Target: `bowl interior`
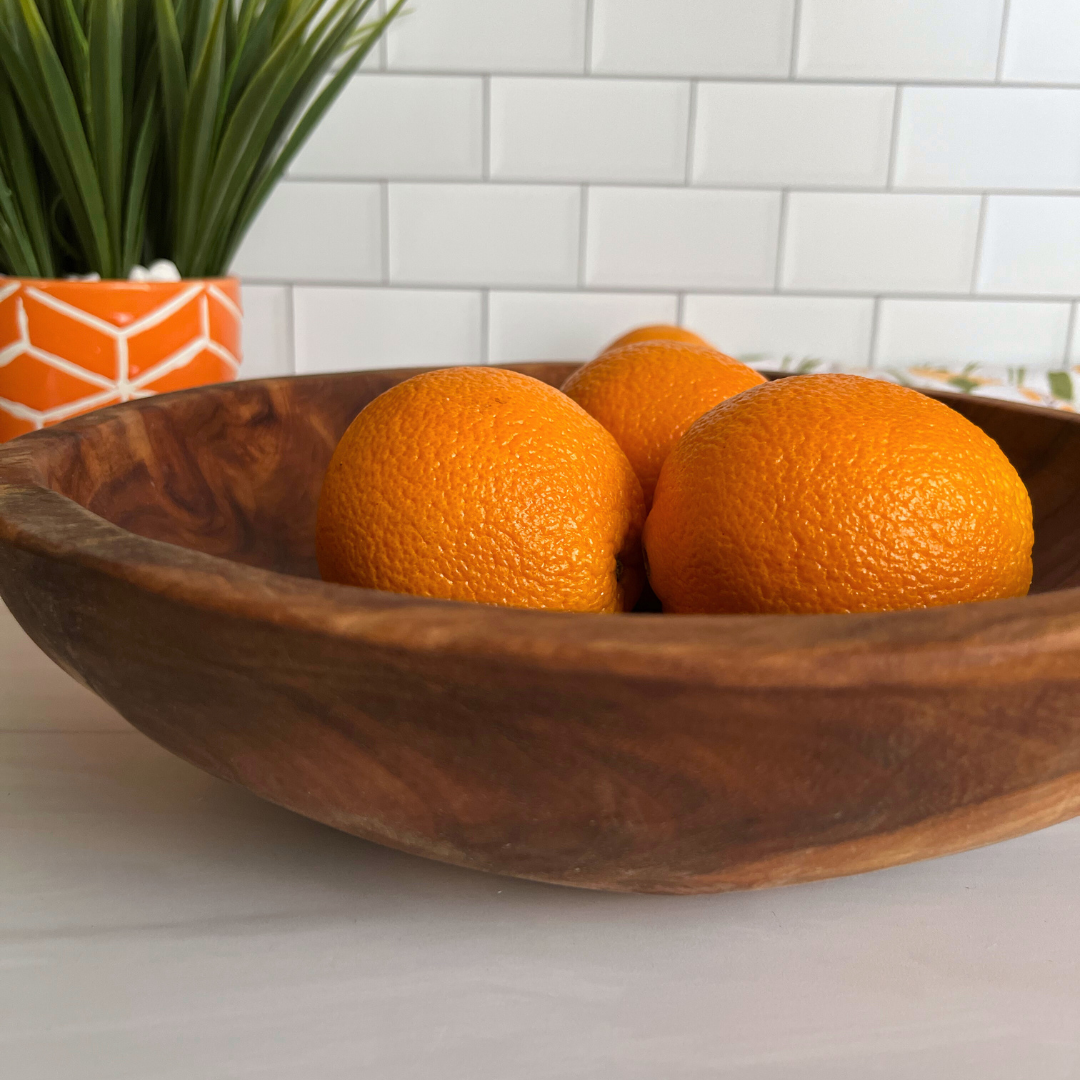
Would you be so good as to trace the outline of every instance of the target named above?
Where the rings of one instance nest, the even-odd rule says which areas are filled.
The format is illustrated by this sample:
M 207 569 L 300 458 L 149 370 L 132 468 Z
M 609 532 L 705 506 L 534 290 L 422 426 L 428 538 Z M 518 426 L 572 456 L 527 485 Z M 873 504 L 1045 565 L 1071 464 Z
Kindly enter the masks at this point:
M 27 440 L 36 442 L 33 455 L 47 485 L 132 533 L 254 566 L 303 577 L 318 578 L 314 547 L 315 518 L 322 477 L 338 440 L 357 413 L 379 393 L 416 373 L 416 369 L 267 380 L 200 389 L 103 410 Z M 1080 417 L 962 395 L 933 394 L 994 437 L 1024 478 L 1034 505 L 1035 537 L 1033 593 L 1080 585 Z M 515 365 L 516 369 L 558 386 L 577 365 L 568 362 Z

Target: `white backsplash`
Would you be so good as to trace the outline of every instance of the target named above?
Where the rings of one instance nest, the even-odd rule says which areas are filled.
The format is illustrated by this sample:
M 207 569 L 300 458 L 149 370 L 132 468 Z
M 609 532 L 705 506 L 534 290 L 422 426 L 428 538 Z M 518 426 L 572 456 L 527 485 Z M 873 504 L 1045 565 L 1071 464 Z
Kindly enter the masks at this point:
M 1051 367 L 1080 363 L 1080 0 L 547 0 L 415 0 L 315 133 L 257 222 L 233 267 L 246 283 L 245 375 L 587 357 L 620 331 L 644 321 L 683 320 L 735 355 L 820 360 L 857 366 L 969 361 Z

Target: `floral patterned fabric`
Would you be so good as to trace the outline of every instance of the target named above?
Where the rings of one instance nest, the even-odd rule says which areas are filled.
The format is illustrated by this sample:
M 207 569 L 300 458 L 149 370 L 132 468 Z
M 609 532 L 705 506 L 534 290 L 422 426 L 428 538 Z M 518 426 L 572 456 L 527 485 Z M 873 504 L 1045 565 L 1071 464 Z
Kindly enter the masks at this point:
M 874 369 L 850 367 L 812 359 L 797 361 L 788 356 L 780 364 L 757 356 L 743 358 L 745 362 L 763 370 L 781 370 L 795 373 L 846 372 L 889 381 L 923 390 L 949 391 L 1000 399 L 1067 411 L 1076 412 L 1080 402 L 1080 367 L 1049 370 L 1041 368 L 1013 367 L 979 363 L 948 365 L 930 364 Z

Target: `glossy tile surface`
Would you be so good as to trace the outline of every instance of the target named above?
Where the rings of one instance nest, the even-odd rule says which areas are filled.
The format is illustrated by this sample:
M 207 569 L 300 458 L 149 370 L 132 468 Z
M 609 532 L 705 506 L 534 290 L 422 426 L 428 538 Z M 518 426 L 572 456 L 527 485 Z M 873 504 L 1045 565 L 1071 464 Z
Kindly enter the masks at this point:
M 397 23 L 343 92 L 290 169 L 285 189 L 269 201 L 235 265 L 247 280 L 309 292 L 359 286 L 388 295 L 387 310 L 415 303 L 401 291 L 463 289 L 480 296 L 480 358 L 497 362 L 528 341 L 535 358 L 560 356 L 577 337 L 577 318 L 508 325 L 508 309 L 541 310 L 555 291 L 583 297 L 574 312 L 605 309 L 613 292 L 674 303 L 681 322 L 696 308 L 749 311 L 717 344 L 759 355 L 824 356 L 877 364 L 885 303 L 944 299 L 973 309 L 949 318 L 956 358 L 984 355 L 985 302 L 1060 301 L 1069 304 L 1069 326 L 1080 326 L 1080 263 L 1073 221 L 1080 207 L 1080 2 L 1071 0 L 625 0 L 422 0 Z M 369 366 L 374 351 L 391 365 L 412 363 L 418 352 L 410 335 L 386 342 L 380 320 L 312 356 L 299 315 L 287 332 L 297 372 Z M 996 341 L 992 355 L 1006 365 L 1044 374 L 1063 362 L 1056 332 Z M 872 308 L 869 336 L 843 319 L 833 328 L 818 325 L 814 302 L 824 296 Z M 756 319 L 775 297 L 779 323 Z M 1054 206 L 1008 202 L 1046 196 Z

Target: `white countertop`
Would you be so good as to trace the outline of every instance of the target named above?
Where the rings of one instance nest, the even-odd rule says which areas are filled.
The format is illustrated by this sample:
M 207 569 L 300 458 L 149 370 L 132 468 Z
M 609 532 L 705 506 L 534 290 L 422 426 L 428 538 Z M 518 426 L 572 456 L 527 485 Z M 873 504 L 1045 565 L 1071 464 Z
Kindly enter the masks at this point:
M 1080 820 L 982 851 L 866 876 L 768 892 L 683 898 L 606 895 L 492 877 L 395 853 L 319 826 L 199 772 L 152 744 L 46 660 L 0 607 L 0 1075 L 6 1080 L 508 1080 L 706 1080 L 1063 1080 L 1080 1076 Z

